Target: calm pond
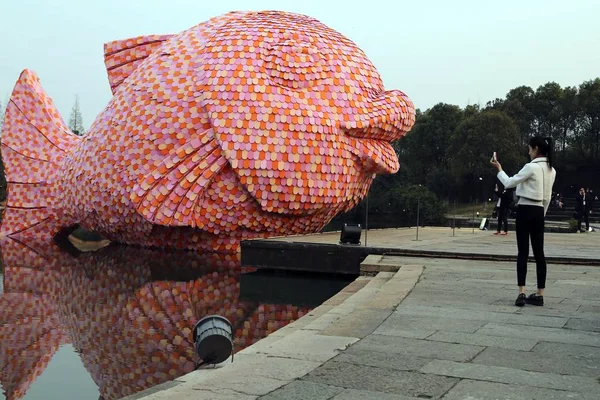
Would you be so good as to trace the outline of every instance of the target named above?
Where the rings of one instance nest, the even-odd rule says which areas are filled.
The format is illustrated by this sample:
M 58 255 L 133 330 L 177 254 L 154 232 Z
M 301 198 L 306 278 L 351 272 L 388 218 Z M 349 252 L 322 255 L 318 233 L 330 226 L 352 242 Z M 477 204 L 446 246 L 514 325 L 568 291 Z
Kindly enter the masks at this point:
M 239 351 L 304 315 L 349 283 L 348 278 L 297 276 L 281 276 L 240 267 L 238 255 L 204 254 L 147 249 L 113 245 L 94 252 L 73 254 L 63 251 L 52 243 L 21 243 L 9 240 L 1 243 L 3 266 L 0 272 L 0 381 L 3 390 L 0 399 L 44 399 L 111 400 L 127 396 L 193 371 L 199 361 L 192 340 L 192 330 L 196 322 L 204 316 L 215 314 L 226 316 L 234 327 L 234 351 Z

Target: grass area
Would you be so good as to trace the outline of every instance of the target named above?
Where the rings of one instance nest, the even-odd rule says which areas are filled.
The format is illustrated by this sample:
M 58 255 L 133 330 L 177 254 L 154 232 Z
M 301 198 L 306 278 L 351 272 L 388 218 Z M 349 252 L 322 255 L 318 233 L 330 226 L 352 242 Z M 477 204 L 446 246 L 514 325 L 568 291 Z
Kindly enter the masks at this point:
M 447 216 L 450 217 L 456 215 L 456 217 L 472 217 L 473 213 L 479 212 L 481 216 L 488 216 L 492 213 L 494 206 L 494 202 L 487 202 L 485 203 L 475 203 L 474 205 L 470 203 L 457 203 L 456 206 L 453 204 L 449 204 L 447 210 Z

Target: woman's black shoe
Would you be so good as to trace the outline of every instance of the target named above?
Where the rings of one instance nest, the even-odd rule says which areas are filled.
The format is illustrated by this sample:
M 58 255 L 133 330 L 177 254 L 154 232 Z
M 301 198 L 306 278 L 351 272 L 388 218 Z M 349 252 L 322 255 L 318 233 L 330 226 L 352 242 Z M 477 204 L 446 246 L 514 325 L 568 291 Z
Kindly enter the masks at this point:
M 543 296 L 538 295 L 534 293 L 529 296 L 528 296 L 526 300 L 527 304 L 538 306 L 543 306 L 544 303 Z
M 515 305 L 519 307 L 523 307 L 526 303 L 526 296 L 524 293 L 520 293 L 522 294 L 519 294 L 515 302 Z

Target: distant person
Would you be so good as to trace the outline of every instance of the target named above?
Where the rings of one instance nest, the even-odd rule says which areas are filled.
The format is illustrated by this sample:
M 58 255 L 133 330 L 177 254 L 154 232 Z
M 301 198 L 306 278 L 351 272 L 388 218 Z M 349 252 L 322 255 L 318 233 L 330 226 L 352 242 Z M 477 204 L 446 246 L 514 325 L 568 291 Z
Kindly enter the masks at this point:
M 558 206 L 561 210 L 564 206 L 564 200 L 562 194 L 558 194 L 557 196 L 558 202 Z
M 593 201 L 585 190 L 584 188 L 580 188 L 579 192 L 576 198 L 576 215 L 578 222 L 578 231 L 583 233 L 584 232 L 588 232 L 590 227 L 589 220 L 589 215 L 592 211 L 592 203 Z M 582 222 L 585 221 L 586 226 L 586 230 L 582 230 Z
M 594 211 L 595 201 L 597 200 L 597 196 L 595 196 L 593 191 L 590 187 L 587 191 L 587 196 L 589 199 L 589 210 L 590 210 L 589 214 L 592 214 L 593 209 Z
M 496 182 L 494 189 L 493 195 L 492 197 L 495 203 L 494 209 L 492 213 L 492 218 L 497 218 L 497 212 L 500 205 L 500 202 L 501 192 L 498 184 Z
M 499 200 L 501 194 L 500 191 L 498 184 L 496 182 L 494 189 L 494 200 Z M 498 204 L 497 205 L 498 207 Z
M 492 213 L 492 218 L 500 218 L 499 217 L 498 212 L 499 212 L 499 208 L 501 203 L 501 194 L 500 189 L 497 183 L 496 183 L 494 188 L 493 197 L 494 202 L 495 200 L 495 205 L 493 210 Z M 499 219 L 498 220 L 498 224 L 500 223 Z
M 528 150 L 531 162 L 527 164 L 514 176 L 510 177 L 504 172 L 500 163 L 492 158 L 491 164 L 498 170 L 498 178 L 505 188 L 516 188 L 516 193 L 518 197 L 516 221 L 516 231 L 518 251 L 517 268 L 517 281 L 519 288 L 519 294 L 515 302 L 516 306 L 523 307 L 526 303 L 543 307 L 543 297 L 546 280 L 547 267 L 544 252 L 544 228 L 545 216 L 551 200 L 551 195 L 556 176 L 556 172 L 552 165 L 552 138 L 532 137 L 529 142 Z M 532 293 L 528 298 L 526 294 L 526 286 L 527 262 L 529 254 L 529 241 L 530 237 L 533 251 L 536 262 L 537 282 L 537 293 Z
M 505 189 L 499 197 L 497 204 L 497 208 L 498 222 L 497 231 L 494 235 L 508 235 L 508 214 L 512 205 L 513 201 L 513 189 Z M 505 228 L 502 231 L 502 225 Z

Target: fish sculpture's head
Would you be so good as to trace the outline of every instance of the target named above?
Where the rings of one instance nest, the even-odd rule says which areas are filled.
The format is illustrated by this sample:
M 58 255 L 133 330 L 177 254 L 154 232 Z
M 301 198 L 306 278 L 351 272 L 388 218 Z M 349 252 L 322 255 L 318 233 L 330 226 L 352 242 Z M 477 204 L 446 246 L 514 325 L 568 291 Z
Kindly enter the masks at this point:
M 399 163 L 391 142 L 400 138 L 410 130 L 415 120 L 415 111 L 411 100 L 399 90 L 385 91 L 377 70 L 362 51 L 352 41 L 314 19 L 306 16 L 275 11 L 267 12 L 231 13 L 193 28 L 184 34 L 182 40 L 199 43 L 198 62 L 202 67 L 197 78 L 202 88 L 202 105 L 223 152 L 241 182 L 259 203 L 264 211 L 291 214 L 309 213 L 340 205 L 353 206 L 366 194 L 375 174 L 397 173 Z

